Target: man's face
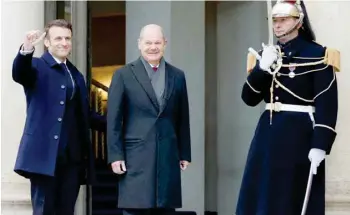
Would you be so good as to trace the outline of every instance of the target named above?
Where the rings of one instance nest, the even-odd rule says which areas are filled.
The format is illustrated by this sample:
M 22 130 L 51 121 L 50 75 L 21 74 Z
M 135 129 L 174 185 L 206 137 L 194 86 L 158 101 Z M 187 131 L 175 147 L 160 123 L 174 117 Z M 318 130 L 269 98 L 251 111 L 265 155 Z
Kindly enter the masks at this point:
M 138 47 L 140 51 L 143 58 L 148 62 L 152 64 L 158 64 L 161 58 L 163 57 L 166 45 L 166 41 L 163 36 L 162 32 L 159 29 L 155 28 L 148 28 L 147 30 L 146 28 L 138 42 Z
M 276 17 L 278 18 L 273 18 L 273 29 L 276 36 L 278 37 L 286 33 L 296 25 L 298 21 L 296 18 L 290 17 Z
M 60 27 L 59 27 L 54 26 L 49 29 L 48 34 L 44 42 L 46 47 L 48 48 L 48 50 L 53 56 L 58 58 L 62 60 L 66 58 L 67 58 L 71 51 L 72 45 L 72 33 L 69 29 Z

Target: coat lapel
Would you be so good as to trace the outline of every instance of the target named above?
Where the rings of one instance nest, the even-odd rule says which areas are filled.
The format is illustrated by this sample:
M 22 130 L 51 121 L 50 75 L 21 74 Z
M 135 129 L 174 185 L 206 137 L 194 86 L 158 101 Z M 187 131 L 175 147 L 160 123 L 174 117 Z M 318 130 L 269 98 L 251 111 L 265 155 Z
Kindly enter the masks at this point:
M 48 51 L 45 51 L 43 55 L 42 56 L 42 57 L 50 67 L 57 66 L 58 64 L 52 56 Z
M 172 94 L 173 90 L 175 77 L 171 67 L 169 64 L 165 63 L 165 90 L 164 103 L 161 109 L 160 114 L 165 110 L 167 104 Z
M 131 69 L 132 67 L 132 71 L 135 76 L 137 80 L 145 91 L 157 111 L 159 111 L 159 105 L 153 88 L 150 80 L 147 74 L 147 72 L 140 58 L 133 63 L 132 64 Z

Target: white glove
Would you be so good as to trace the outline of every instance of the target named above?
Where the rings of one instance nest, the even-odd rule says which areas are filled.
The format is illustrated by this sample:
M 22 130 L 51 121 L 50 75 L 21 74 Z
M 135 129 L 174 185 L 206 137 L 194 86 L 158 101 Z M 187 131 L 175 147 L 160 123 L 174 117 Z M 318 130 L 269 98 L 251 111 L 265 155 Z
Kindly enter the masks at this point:
M 269 71 L 272 64 L 276 61 L 278 57 L 278 53 L 277 50 L 274 45 L 268 45 L 262 44 L 263 48 L 262 57 L 260 61 L 259 60 L 259 65 L 261 69 L 265 71 Z
M 323 150 L 315 148 L 312 148 L 309 153 L 308 157 L 311 162 L 311 166 L 313 174 L 316 175 L 317 173 L 317 168 L 320 164 L 325 158 L 326 154 L 327 153 Z

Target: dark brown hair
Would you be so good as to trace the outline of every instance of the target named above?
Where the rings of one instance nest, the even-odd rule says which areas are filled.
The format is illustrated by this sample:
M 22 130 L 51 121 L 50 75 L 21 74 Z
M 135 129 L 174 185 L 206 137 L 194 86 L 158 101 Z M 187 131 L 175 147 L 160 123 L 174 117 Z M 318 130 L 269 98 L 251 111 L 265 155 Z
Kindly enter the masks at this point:
M 52 27 L 60 27 L 69 29 L 73 35 L 72 26 L 72 24 L 67 21 L 63 19 L 55 19 L 57 20 L 53 20 L 48 23 L 45 27 L 46 37 L 49 37 L 49 29 Z

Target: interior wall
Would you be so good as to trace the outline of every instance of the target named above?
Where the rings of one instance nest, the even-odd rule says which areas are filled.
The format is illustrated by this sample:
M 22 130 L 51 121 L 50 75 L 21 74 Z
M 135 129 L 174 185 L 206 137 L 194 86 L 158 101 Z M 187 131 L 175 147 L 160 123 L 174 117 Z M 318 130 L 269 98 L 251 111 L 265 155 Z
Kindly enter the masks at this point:
M 92 33 L 91 37 L 92 45 L 92 66 L 95 67 L 107 66 L 116 65 L 125 65 L 125 38 L 126 32 L 125 19 L 125 15 L 112 15 L 110 16 L 92 17 Z
M 89 1 L 89 4 L 92 9 L 91 12 L 91 16 L 94 17 L 101 17 L 114 15 L 118 15 L 125 14 L 125 1 Z
M 217 86 L 217 108 L 218 112 L 217 135 L 217 165 L 218 169 L 217 194 L 218 214 L 223 215 L 231 215 L 235 213 L 238 194 L 240 187 L 248 150 L 260 113 L 260 107 L 251 108 L 245 105 L 241 99 L 241 91 L 247 77 L 246 68 L 246 61 L 247 51 L 250 46 L 259 51 L 262 42 L 267 42 L 268 36 L 266 2 L 255 1 L 247 2 L 249 1 L 236 2 L 219 2 L 217 10 Z
M 88 5 L 91 16 L 91 54 L 92 64 L 91 77 L 95 80 L 107 87 L 109 87 L 112 76 L 116 69 L 124 65 L 125 64 L 126 48 L 126 28 L 125 5 L 125 1 L 120 1 L 116 2 L 112 1 L 89 1 Z M 103 90 L 103 98 L 107 99 L 107 93 Z

